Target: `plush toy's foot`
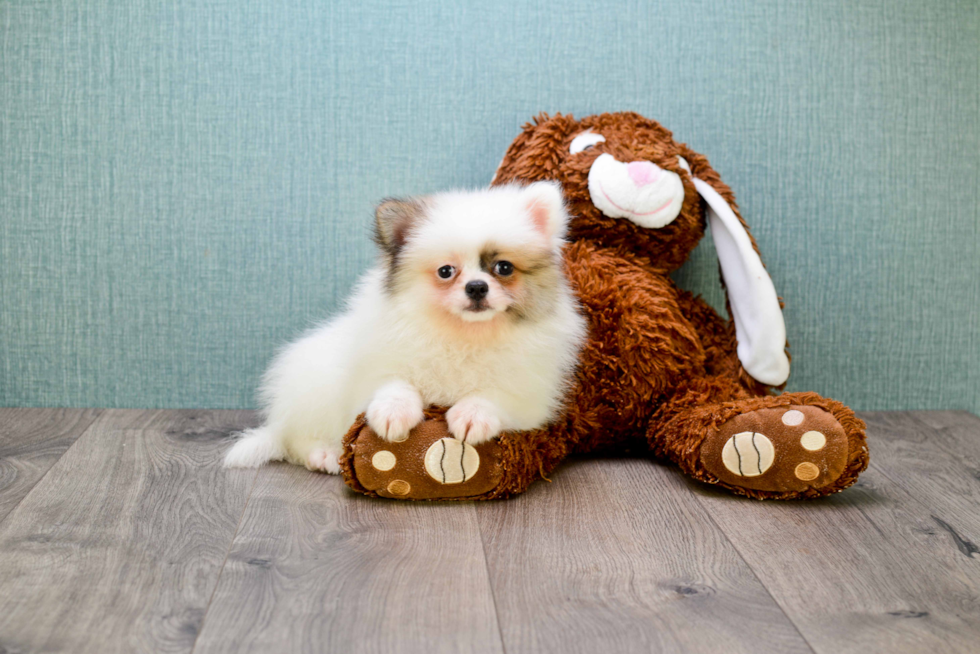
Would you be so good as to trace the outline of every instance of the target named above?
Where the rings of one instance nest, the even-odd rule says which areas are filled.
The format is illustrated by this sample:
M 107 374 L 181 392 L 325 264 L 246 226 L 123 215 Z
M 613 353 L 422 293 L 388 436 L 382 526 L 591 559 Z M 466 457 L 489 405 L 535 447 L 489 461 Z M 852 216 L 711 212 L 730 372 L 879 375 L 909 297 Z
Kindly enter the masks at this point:
M 700 481 L 720 486 L 734 493 L 760 499 L 812 499 L 838 492 L 853 484 L 870 463 L 864 424 L 846 405 L 813 392 L 797 392 L 749 397 L 737 397 L 745 392 L 721 376 L 694 381 L 663 405 L 651 423 L 648 438 L 653 455 L 675 461 L 685 473 Z M 704 402 L 712 396 L 720 398 L 714 402 Z
M 721 483 L 731 487 L 781 494 L 820 493 L 820 489 L 833 487 L 847 470 L 849 461 L 849 440 L 844 428 L 832 414 L 818 406 L 791 405 L 759 409 L 740 414 L 724 423 L 705 439 L 699 457 L 705 469 Z
M 457 499 L 475 499 L 490 495 L 501 481 L 503 473 L 500 463 L 500 447 L 495 440 L 473 446 L 453 438 L 444 419 L 429 419 L 422 422 L 410 432 L 408 438 L 401 442 L 384 441 L 359 419 L 344 440 L 345 449 L 340 464 L 345 480 L 355 490 L 369 495 L 395 499 L 430 500 Z

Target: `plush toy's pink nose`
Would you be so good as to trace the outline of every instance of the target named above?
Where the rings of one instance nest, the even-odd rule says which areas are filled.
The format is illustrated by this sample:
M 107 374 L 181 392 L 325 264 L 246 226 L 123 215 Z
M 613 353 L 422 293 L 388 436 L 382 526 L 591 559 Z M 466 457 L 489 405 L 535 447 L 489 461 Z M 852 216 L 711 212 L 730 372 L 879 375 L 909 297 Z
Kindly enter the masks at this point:
M 634 161 L 627 165 L 628 174 L 636 185 L 641 187 L 654 182 L 660 177 L 662 171 L 659 167 L 648 161 Z

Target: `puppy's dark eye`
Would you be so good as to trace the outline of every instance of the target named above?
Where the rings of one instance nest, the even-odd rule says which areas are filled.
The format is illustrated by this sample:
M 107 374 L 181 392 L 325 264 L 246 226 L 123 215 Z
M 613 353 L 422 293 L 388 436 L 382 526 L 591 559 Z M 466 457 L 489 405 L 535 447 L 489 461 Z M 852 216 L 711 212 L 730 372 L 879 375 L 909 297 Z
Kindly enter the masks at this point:
M 437 274 L 440 278 L 445 279 L 449 279 L 453 276 L 455 272 L 455 268 L 450 265 L 444 265 L 437 270 Z
M 499 261 L 494 265 L 494 269 L 495 274 L 505 277 L 511 275 L 514 270 L 513 263 L 506 261 Z

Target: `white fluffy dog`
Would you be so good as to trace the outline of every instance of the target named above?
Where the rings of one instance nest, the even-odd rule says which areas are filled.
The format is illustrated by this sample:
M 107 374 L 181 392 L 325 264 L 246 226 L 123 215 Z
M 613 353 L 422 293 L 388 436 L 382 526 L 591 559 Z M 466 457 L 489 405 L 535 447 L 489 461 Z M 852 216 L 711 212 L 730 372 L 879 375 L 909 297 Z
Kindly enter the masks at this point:
M 568 220 L 559 185 L 543 181 L 524 187 L 508 186 L 472 192 L 451 192 L 415 199 L 386 201 L 377 208 L 375 237 L 382 254 L 379 263 L 362 278 L 345 312 L 283 349 L 266 374 L 261 393 L 266 419 L 264 426 L 245 432 L 224 459 L 227 466 L 254 467 L 272 460 L 283 460 L 315 470 L 337 473 L 343 437 L 359 413 L 366 410 L 369 426 L 384 439 L 400 442 L 423 418 L 423 407 L 432 403 L 451 407 L 445 416 L 452 436 L 476 445 L 506 430 L 525 430 L 545 425 L 559 410 L 587 328 L 562 272 L 561 250 Z

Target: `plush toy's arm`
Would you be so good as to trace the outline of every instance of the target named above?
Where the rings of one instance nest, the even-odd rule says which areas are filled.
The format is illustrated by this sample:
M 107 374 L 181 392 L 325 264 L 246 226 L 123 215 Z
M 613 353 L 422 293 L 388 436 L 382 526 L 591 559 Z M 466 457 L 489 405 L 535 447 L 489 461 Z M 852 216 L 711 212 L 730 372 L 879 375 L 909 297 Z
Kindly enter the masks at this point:
M 677 385 L 692 374 L 704 374 L 705 353 L 698 330 L 687 319 L 678 301 L 678 291 L 668 277 L 655 274 L 645 267 L 625 259 L 622 254 L 579 242 L 569 246 L 566 256 L 568 274 L 590 319 L 590 343 L 583 355 L 582 374 L 594 378 L 596 383 L 615 379 L 615 385 L 604 391 L 616 393 L 616 387 L 630 390 L 622 396 L 625 402 L 637 397 L 650 401 Z M 624 407 L 624 415 L 636 415 L 631 409 Z
M 755 379 L 744 370 L 737 354 L 737 343 L 734 322 L 723 318 L 702 298 L 682 289 L 677 289 L 677 300 L 682 312 L 690 323 L 697 326 L 698 332 L 705 354 L 705 373 L 711 377 L 720 376 L 730 379 L 754 395 L 766 395 L 770 393 L 769 387 Z

